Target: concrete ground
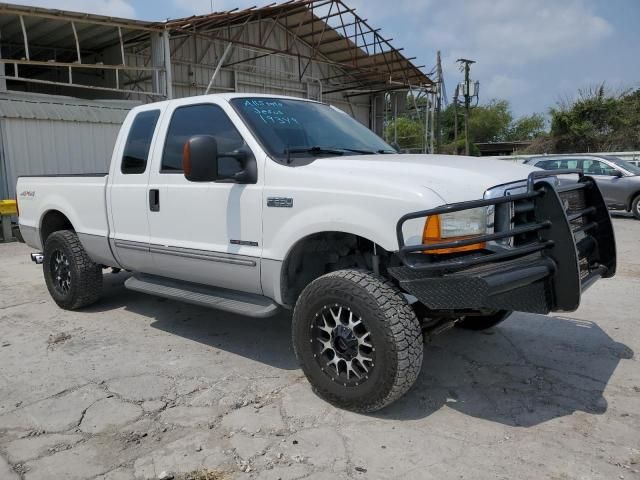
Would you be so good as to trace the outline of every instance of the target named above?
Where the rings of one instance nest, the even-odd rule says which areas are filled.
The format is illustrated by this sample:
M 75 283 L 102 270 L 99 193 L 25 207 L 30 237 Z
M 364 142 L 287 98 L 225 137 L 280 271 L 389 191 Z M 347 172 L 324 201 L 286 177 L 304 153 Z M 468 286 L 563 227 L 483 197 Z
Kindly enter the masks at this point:
M 516 314 L 496 329 L 482 333 L 452 329 L 427 345 L 422 373 L 414 389 L 394 405 L 375 415 L 359 415 L 339 410 L 315 397 L 297 365 L 290 344 L 290 322 L 285 315 L 265 320 L 244 318 L 130 292 L 121 287 L 125 276 L 107 274 L 104 300 L 81 313 L 57 309 L 46 291 L 41 272 L 28 258 L 29 248 L 19 244 L 0 245 L 0 480 L 83 479 L 123 480 L 168 477 L 207 468 L 211 479 L 316 479 L 640 479 L 640 371 L 636 353 L 640 350 L 640 222 L 620 215 L 614 221 L 618 238 L 619 272 L 615 279 L 599 282 L 584 296 L 582 308 L 572 314 L 551 316 Z

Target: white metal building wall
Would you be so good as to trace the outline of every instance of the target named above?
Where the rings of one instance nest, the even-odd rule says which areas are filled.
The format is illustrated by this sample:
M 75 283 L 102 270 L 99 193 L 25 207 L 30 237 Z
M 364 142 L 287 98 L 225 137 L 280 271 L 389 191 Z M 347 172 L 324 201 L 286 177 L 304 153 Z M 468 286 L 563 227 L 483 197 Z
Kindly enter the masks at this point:
M 15 194 L 15 182 L 20 175 L 95 173 L 108 171 L 111 154 L 119 128 L 130 107 L 122 106 L 107 109 L 93 106 L 66 104 L 48 104 L 45 112 L 40 104 L 29 102 L 11 102 L 9 107 L 5 98 L 0 98 L 0 198 L 13 198 Z
M 67 174 L 107 172 L 111 154 L 120 125 L 83 123 L 59 121 L 16 119 L 3 119 L 0 123 L 2 138 L 4 167 L 7 183 L 3 198 L 13 198 L 15 194 L 15 184 L 18 177 L 25 175 Z

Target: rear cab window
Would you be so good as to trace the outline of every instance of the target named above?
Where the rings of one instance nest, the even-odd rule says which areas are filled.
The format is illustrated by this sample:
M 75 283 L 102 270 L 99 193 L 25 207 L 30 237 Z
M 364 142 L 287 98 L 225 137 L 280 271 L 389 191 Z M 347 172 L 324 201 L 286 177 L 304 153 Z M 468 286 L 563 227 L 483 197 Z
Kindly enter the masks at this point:
M 125 145 L 121 165 L 121 172 L 124 174 L 141 174 L 145 172 L 147 164 L 150 147 L 160 113 L 159 109 L 139 112 L 135 117 L 130 129 Z

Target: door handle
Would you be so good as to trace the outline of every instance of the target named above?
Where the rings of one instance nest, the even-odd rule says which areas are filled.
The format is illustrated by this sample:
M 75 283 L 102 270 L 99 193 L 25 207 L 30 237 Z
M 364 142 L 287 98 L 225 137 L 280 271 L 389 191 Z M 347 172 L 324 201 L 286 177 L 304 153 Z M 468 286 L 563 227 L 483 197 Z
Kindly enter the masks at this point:
M 149 192 L 149 205 L 150 211 L 155 212 L 159 212 L 160 208 L 159 189 L 150 189 Z

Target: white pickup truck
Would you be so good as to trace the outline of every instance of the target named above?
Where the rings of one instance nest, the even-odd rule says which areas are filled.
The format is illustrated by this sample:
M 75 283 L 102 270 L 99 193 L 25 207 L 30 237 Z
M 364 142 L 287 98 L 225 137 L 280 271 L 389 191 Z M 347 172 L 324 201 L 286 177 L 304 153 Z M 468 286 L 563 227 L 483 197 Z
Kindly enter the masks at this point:
M 31 257 L 43 266 L 45 281 L 52 297 L 61 308 L 78 309 L 99 300 L 103 268 L 123 269 L 131 273 L 124 284 L 129 289 L 254 317 L 267 317 L 283 309 L 293 310 L 292 333 L 295 353 L 316 393 L 340 407 L 373 412 L 396 400 L 410 388 L 419 374 L 423 356 L 423 334 L 457 326 L 479 330 L 496 325 L 514 311 L 543 313 L 576 310 L 583 290 L 598 278 L 614 276 L 616 265 L 615 242 L 610 217 L 596 184 L 578 171 L 545 171 L 506 162 L 457 156 L 403 155 L 346 114 L 326 104 L 279 96 L 222 94 L 167 101 L 136 107 L 127 117 L 118 136 L 108 174 L 22 177 L 17 184 L 20 229 L 26 243 L 38 251 Z M 559 184 L 557 176 L 571 173 L 572 182 Z

